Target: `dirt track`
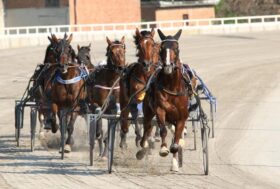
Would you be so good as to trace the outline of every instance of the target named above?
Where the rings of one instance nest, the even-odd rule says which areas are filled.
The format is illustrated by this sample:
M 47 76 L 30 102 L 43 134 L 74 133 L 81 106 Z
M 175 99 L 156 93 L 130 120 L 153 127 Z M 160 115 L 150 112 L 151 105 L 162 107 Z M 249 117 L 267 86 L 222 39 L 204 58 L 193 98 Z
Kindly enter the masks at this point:
M 218 99 L 218 107 L 215 138 L 209 140 L 210 162 L 210 176 L 204 176 L 202 169 L 201 150 L 193 151 L 193 141 L 192 134 L 190 129 L 186 140 L 187 144 L 184 151 L 184 166 L 180 173 L 173 173 L 169 172 L 171 157 L 162 158 L 157 155 L 159 148 L 154 151 L 153 155 L 142 161 L 137 161 L 135 157 L 136 150 L 134 146 L 132 129 L 128 150 L 123 152 L 117 147 L 113 174 L 108 175 L 106 171 L 106 164 L 97 158 L 93 168 L 89 166 L 87 147 L 86 128 L 82 119 L 78 120 L 76 127 L 76 147 L 73 153 L 69 155 L 62 161 L 56 148 L 45 149 L 37 139 L 35 152 L 29 152 L 30 146 L 28 113 L 23 132 L 20 149 L 15 147 L 14 132 L 14 100 L 21 96 L 36 64 L 42 62 L 45 47 L 3 50 L 0 51 L 0 90 L 0 105 L 1 109 L 0 120 L 0 188 L 173 188 L 280 188 L 280 144 L 279 140 L 280 128 L 279 122 L 280 108 L 280 57 L 279 48 L 280 40 L 279 33 L 268 32 L 266 33 L 244 34 L 225 36 L 183 36 L 180 41 L 181 58 L 195 69 L 204 80 Z M 92 55 L 99 60 L 105 57 L 105 42 L 99 42 L 92 43 Z M 127 46 L 128 61 L 134 60 L 135 50 L 130 40 Z M 47 133 L 48 142 L 57 143 L 57 137 Z

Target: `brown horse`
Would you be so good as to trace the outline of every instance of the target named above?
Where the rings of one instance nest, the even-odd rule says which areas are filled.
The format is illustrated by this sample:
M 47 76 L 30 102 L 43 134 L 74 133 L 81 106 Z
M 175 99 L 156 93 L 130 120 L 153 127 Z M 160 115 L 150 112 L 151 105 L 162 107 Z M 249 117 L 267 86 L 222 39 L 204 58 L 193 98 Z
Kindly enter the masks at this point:
M 123 70 L 125 66 L 125 46 L 124 37 L 122 37 L 121 42 L 117 40 L 113 42 L 107 37 L 106 37 L 108 45 L 106 51 L 107 61 L 106 65 L 101 65 L 96 67 L 94 71 L 90 76 L 87 83 L 88 100 L 90 105 L 91 112 L 99 113 L 100 109 L 106 100 L 111 89 L 116 80 L 120 77 Z M 118 109 L 117 104 L 119 101 L 119 86 L 115 86 L 112 90 L 113 90 L 107 109 L 105 111 L 106 114 L 116 114 Z M 107 156 L 107 137 L 103 134 L 102 129 L 102 123 L 100 119 L 97 124 L 97 128 L 96 133 L 98 140 L 102 142 L 102 138 L 104 138 L 105 148 L 104 152 L 99 154 L 105 157 Z
M 180 30 L 173 36 L 166 36 L 158 29 L 158 33 L 162 41 L 161 46 L 160 55 L 163 67 L 157 76 L 154 83 L 152 84 L 148 95 L 145 97 L 143 106 L 144 116 L 144 133 L 140 144 L 142 148 L 136 155 L 138 159 L 142 159 L 148 147 L 148 143 L 147 141 L 151 135 L 152 126 L 151 122 L 155 114 L 160 128 L 160 135 L 162 140 L 161 149 L 159 153 L 163 157 L 169 154 L 166 141 L 167 130 L 165 125 L 167 121 L 175 126 L 175 135 L 172 143 L 170 147 L 170 152 L 173 153 L 173 159 L 172 170 L 178 171 L 178 162 L 176 157 L 179 147 L 179 140 L 181 139 L 185 124 L 188 117 L 188 109 L 187 107 L 189 99 L 188 89 L 186 87 L 182 73 L 182 65 L 179 58 L 179 46 L 178 41 L 182 30 Z
M 64 121 L 68 134 L 64 151 L 65 153 L 71 152 L 70 144 L 74 142 L 72 138 L 72 134 L 74 130 L 74 124 L 78 114 L 80 110 L 80 103 L 84 102 L 86 94 L 85 87 L 85 81 L 83 77 L 85 73 L 81 67 L 73 62 L 72 55 L 72 49 L 70 45 L 72 38 L 72 33 L 69 38 L 65 35 L 63 39 L 58 42 L 56 49 L 56 55 L 55 57 L 57 61 L 56 71 L 56 75 L 51 88 L 52 116 L 50 120 L 53 132 L 55 133 L 58 128 L 56 122 L 56 114 L 60 119 L 60 126 Z M 64 141 L 62 139 L 61 143 L 63 148 Z M 65 133 L 62 129 L 61 134 Z
M 159 59 L 159 45 L 153 40 L 155 32 L 153 28 L 151 31 L 141 31 L 141 33 L 137 27 L 136 29 L 136 33 L 134 37 L 135 41 L 134 41 L 138 51 L 137 55 L 138 59 L 137 63 L 132 64 L 126 69 L 125 76 L 121 78 L 120 85 L 120 90 L 121 124 L 121 137 L 120 148 L 127 148 L 126 139 L 126 135 L 129 131 L 128 116 L 130 111 L 135 124 L 136 146 L 139 146 L 139 142 L 141 138 L 140 129 L 137 122 L 138 112 L 137 105 L 143 101 L 145 94 L 145 92 L 140 93 L 131 100 L 133 94 L 135 94 L 140 91 L 145 87 L 148 80 L 151 74 L 155 71 L 155 67 L 158 65 Z
M 43 128 L 45 124 L 45 129 L 51 129 L 50 125 L 46 124 L 45 122 L 45 118 L 47 118 L 50 114 L 50 96 L 51 84 L 52 76 L 54 76 L 55 69 L 53 65 L 55 65 L 56 61 L 55 54 L 56 47 L 60 39 L 57 39 L 55 35 L 51 33 L 51 37 L 47 36 L 50 42 L 51 43 L 47 46 L 44 59 L 43 64 L 38 65 L 36 70 L 32 77 L 34 80 L 33 86 L 35 89 L 34 94 L 34 98 L 36 102 L 38 102 L 39 106 L 38 111 L 38 116 L 40 124 L 40 130 L 39 135 L 42 139 L 44 136 Z

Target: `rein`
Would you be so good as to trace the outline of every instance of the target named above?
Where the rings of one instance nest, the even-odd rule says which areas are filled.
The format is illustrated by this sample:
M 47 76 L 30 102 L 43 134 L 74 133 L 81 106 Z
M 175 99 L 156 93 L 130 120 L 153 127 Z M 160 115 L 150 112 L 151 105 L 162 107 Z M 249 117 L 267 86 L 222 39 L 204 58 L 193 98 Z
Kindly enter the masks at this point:
M 143 92 L 146 92 L 150 87 L 151 83 L 156 76 L 162 68 L 160 65 L 158 66 L 157 66 L 155 71 L 153 72 L 148 81 L 145 85 L 145 87 L 137 91 L 133 94 L 130 97 L 127 104 L 121 111 L 122 111 L 126 110 L 129 106 L 132 100 L 139 94 Z
M 171 91 L 167 89 L 165 89 L 162 85 L 158 85 L 158 89 L 161 90 L 166 93 L 173 96 L 185 96 L 188 94 L 185 92 L 181 92 Z

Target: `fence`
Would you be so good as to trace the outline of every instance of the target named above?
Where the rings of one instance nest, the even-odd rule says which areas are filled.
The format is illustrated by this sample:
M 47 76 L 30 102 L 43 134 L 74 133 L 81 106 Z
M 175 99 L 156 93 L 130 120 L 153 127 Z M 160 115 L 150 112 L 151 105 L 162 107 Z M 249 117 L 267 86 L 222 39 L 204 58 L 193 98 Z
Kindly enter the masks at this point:
M 121 35 L 125 35 L 130 38 L 134 32 L 136 27 L 143 29 L 160 28 L 163 30 L 177 30 L 180 28 L 184 30 L 184 33 L 201 34 L 224 34 L 236 32 L 267 31 L 266 30 L 280 30 L 280 15 L 272 15 L 270 16 L 262 16 L 242 17 L 222 18 L 204 19 L 182 20 L 163 21 L 151 22 L 126 23 L 108 24 L 73 25 L 63 25 L 43 26 L 21 27 L 11 27 L 0 30 L 0 42 L 1 40 L 0 48 L 6 48 L 26 46 L 41 45 L 48 43 L 46 36 L 52 33 L 61 33 L 68 32 L 75 33 L 75 41 L 86 41 L 102 39 L 107 35 L 116 37 Z

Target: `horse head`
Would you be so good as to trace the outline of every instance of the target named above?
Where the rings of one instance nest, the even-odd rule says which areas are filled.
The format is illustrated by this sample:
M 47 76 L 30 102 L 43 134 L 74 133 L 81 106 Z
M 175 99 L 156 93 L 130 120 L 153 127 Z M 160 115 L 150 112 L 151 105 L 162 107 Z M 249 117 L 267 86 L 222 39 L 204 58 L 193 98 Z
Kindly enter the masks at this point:
M 134 42 L 137 47 L 138 52 L 137 55 L 139 59 L 137 61 L 143 64 L 145 68 L 148 68 L 154 63 L 157 63 L 157 61 L 155 62 L 155 57 L 159 56 L 158 55 L 157 48 L 157 43 L 155 43 L 154 38 L 153 40 L 155 32 L 153 27 L 151 30 L 152 31 L 148 31 L 144 30 L 140 32 L 138 28 L 136 28 L 136 30 L 134 38 Z
M 60 71 L 63 73 L 67 73 L 67 71 L 69 63 L 73 63 L 73 50 L 70 44 L 72 40 L 73 36 L 72 33 L 69 37 L 65 34 L 63 39 L 62 39 L 58 42 L 56 47 L 55 50 L 55 54 L 56 62 L 58 63 Z
M 158 33 L 161 40 L 160 55 L 161 60 L 163 65 L 164 71 L 165 74 L 169 74 L 173 73 L 173 70 L 179 65 L 177 65 L 179 62 L 179 47 L 178 40 L 180 37 L 182 30 L 180 29 L 174 36 L 168 35 L 170 36 L 165 36 L 160 29 L 158 29 Z
M 84 46 L 80 47 L 80 45 L 77 46 L 78 52 L 77 56 L 78 64 L 88 66 L 86 67 L 91 66 L 92 63 L 91 62 L 90 50 L 91 44 L 87 45 L 89 46 Z
M 107 48 L 106 57 L 107 55 L 107 65 L 112 68 L 117 70 L 121 70 L 124 68 L 125 64 L 125 50 L 124 35 L 121 40 L 122 41 L 116 40 L 113 42 L 107 37 L 106 37 L 108 45 Z
M 56 59 L 55 54 L 56 56 L 56 51 L 57 45 L 61 39 L 59 39 L 53 34 L 51 34 L 51 38 L 49 35 L 48 37 L 48 41 L 49 39 L 50 43 L 47 47 L 45 55 L 44 63 L 54 63 L 52 64 L 56 63 Z

